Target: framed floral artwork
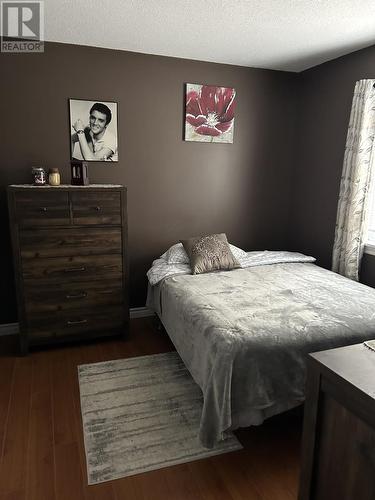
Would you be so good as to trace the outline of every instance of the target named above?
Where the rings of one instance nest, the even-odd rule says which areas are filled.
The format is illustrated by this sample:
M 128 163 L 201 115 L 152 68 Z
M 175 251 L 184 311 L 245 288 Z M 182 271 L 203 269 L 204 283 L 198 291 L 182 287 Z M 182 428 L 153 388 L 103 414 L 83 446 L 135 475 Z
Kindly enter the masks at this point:
M 222 87 L 209 85 L 193 84 L 186 84 L 186 103 L 185 126 L 185 141 L 192 141 L 218 143 L 233 143 L 234 127 L 234 116 L 236 97 L 236 93 L 234 88 Z

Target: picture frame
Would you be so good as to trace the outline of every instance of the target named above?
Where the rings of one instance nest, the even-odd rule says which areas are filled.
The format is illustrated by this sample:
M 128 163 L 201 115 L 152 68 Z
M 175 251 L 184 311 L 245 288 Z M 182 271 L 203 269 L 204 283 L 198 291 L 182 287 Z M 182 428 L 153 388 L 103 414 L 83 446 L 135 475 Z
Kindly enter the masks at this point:
M 69 113 L 70 141 L 70 161 L 105 162 L 118 162 L 118 103 L 113 101 L 109 101 L 97 99 L 88 99 L 68 98 Z
M 236 99 L 236 91 L 234 88 L 215 85 L 185 83 L 185 128 L 184 141 L 212 143 L 223 143 L 232 144 L 234 139 L 234 130 Z

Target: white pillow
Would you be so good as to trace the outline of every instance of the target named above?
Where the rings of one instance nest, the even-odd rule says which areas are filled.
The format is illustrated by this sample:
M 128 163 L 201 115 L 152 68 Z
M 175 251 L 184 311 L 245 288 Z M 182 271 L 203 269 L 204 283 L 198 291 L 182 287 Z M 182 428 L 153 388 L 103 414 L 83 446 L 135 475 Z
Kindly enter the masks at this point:
M 189 264 L 189 258 L 182 244 L 183 243 L 177 243 L 170 247 L 164 254 L 159 257 L 165 260 L 169 264 Z M 238 260 L 240 260 L 247 257 L 247 253 L 241 249 L 235 246 L 230 244 L 230 249 L 234 257 Z
M 231 244 L 229 244 L 230 249 L 234 257 L 238 260 L 240 260 L 244 258 L 247 258 L 247 252 Z

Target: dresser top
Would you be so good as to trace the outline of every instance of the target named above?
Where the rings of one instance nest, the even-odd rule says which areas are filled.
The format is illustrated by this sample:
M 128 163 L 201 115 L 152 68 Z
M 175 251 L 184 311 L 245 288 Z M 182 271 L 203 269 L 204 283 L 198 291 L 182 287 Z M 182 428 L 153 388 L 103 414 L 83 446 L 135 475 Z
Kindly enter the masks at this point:
M 333 349 L 312 354 L 310 356 L 326 367 L 329 370 L 370 396 L 375 399 L 375 352 L 370 349 L 363 344 L 357 344 L 349 346 Z
M 47 184 L 42 186 L 31 184 L 14 184 L 9 186 L 10 188 L 33 189 L 41 190 L 48 189 L 56 190 L 61 189 L 90 189 L 122 188 L 124 185 L 116 184 L 92 184 L 83 186 L 79 185 L 62 184 L 58 186 L 52 186 Z

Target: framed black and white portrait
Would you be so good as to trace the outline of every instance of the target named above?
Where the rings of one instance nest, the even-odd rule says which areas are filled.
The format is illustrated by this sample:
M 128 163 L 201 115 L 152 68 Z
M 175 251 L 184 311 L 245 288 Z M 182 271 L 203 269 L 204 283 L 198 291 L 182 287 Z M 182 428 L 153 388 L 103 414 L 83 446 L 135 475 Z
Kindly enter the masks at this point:
M 118 162 L 118 118 L 117 103 L 98 100 L 69 99 L 70 126 L 71 156 L 72 160 L 91 161 L 102 162 L 100 161 L 113 162 Z

